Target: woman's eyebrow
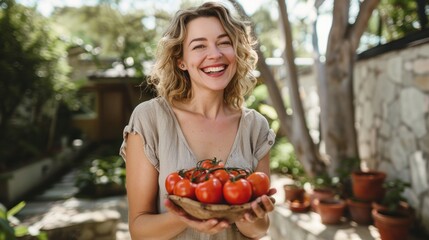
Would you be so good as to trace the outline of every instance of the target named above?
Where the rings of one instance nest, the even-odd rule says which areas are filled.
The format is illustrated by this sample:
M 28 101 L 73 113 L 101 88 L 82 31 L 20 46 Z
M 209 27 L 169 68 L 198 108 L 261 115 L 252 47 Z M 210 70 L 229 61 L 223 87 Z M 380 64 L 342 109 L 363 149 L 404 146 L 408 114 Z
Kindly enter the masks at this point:
M 201 41 L 207 41 L 207 39 L 202 37 L 200 38 L 198 38 L 192 39 L 188 45 L 188 46 L 192 44 L 190 43 Z M 225 33 L 220 35 L 216 38 L 219 39 L 226 37 L 229 37 L 228 34 Z
M 204 38 L 194 38 L 196 39 L 192 39 L 188 45 L 188 46 L 192 44 L 191 43 L 199 41 L 205 41 L 208 39 Z
M 220 35 L 219 34 L 218 39 L 220 39 L 225 37 L 229 37 L 227 33 L 225 33 Z

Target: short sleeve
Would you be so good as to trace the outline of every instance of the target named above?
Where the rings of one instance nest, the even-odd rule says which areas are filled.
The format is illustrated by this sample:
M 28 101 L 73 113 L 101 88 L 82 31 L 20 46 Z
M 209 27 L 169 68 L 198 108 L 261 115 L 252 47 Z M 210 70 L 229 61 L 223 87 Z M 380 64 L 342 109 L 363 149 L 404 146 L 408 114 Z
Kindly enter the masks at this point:
M 275 142 L 275 137 L 276 135 L 272 129 L 270 129 L 268 122 L 265 117 L 260 114 L 256 112 L 255 111 L 256 116 L 255 117 L 256 125 L 259 126 L 259 131 L 253 133 L 257 134 L 256 146 L 255 147 L 254 156 L 258 161 L 262 159 L 269 151 L 271 149 Z
M 125 150 L 127 146 L 127 136 L 130 134 L 137 134 L 141 136 L 143 140 L 144 144 L 144 151 L 148 159 L 155 168 L 159 170 L 159 163 L 158 158 L 156 155 L 156 143 L 158 138 L 156 130 L 156 112 L 154 108 L 154 100 L 149 100 L 149 101 L 141 103 L 134 109 L 130 117 L 129 123 L 124 127 L 123 134 L 123 141 L 120 148 L 119 153 L 122 158 L 126 161 L 126 154 Z

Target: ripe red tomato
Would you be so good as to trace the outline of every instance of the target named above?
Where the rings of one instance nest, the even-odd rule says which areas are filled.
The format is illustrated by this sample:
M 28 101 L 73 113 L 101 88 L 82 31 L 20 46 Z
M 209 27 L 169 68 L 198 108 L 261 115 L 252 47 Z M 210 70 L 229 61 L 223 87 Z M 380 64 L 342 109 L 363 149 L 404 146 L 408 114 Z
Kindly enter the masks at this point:
M 211 175 L 208 170 L 200 169 L 195 169 L 190 179 L 193 182 L 198 183 L 203 182 L 207 180 L 211 177 L 212 177 L 212 173 Z
M 248 171 L 244 169 L 238 168 L 232 168 L 231 170 L 230 168 L 230 173 L 231 175 L 236 177 L 239 176 L 246 176 L 248 175 Z
M 234 205 L 238 205 L 243 204 L 249 202 L 252 196 L 252 187 L 250 183 L 245 179 L 243 178 L 239 178 L 241 179 L 234 180 L 232 181 L 230 180 L 225 183 L 223 187 L 223 195 L 225 199 L 229 204 Z
M 252 198 L 256 198 L 265 194 L 269 191 L 270 185 L 270 180 L 268 176 L 268 175 L 263 172 L 254 172 L 247 177 L 247 181 L 252 185 L 252 189 L 253 195 L 252 193 Z
M 201 167 L 204 169 L 209 169 L 214 167 L 215 165 L 215 160 L 209 159 L 204 159 L 206 160 L 202 160 L 200 164 L 200 168 Z
M 224 184 L 229 180 L 231 176 L 230 175 L 225 169 L 220 168 L 214 171 L 213 172 L 213 176 L 219 179 L 222 183 L 223 184 Z
M 189 169 L 184 172 L 184 178 L 189 179 L 191 179 L 194 174 L 194 172 L 196 168 L 195 167 L 190 169 Z
M 200 177 L 196 179 L 196 183 L 200 183 L 208 180 L 214 177 L 213 174 L 209 173 L 205 173 L 201 175 L 200 176 Z
M 184 178 L 177 182 L 174 187 L 173 194 L 181 197 L 185 197 L 196 200 L 195 192 L 196 184 L 191 182 L 189 179 Z
M 174 189 L 175 184 L 182 179 L 183 179 L 179 174 L 178 172 L 173 172 L 168 175 L 165 180 L 165 187 L 168 194 L 172 194 Z
M 222 167 L 224 167 L 224 163 L 216 158 L 212 158 L 214 159 L 207 159 L 201 160 L 198 162 L 196 167 L 198 168 L 207 169 L 205 170 L 212 169 Z
M 215 166 L 213 168 L 217 169 L 218 168 L 224 168 L 225 166 L 224 162 L 221 161 L 217 161 Z
M 217 204 L 222 202 L 223 201 L 222 190 L 222 184 L 220 180 L 214 177 L 213 177 L 208 180 L 197 184 L 197 186 L 195 190 L 196 197 L 200 202 L 210 204 Z

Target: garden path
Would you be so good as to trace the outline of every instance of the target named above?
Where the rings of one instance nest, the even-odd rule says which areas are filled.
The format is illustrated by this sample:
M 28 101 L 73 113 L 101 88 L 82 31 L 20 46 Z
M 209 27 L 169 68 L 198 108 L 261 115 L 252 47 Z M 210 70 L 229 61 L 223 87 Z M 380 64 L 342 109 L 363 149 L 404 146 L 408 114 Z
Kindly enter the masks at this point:
M 84 199 L 75 197 L 78 191 L 74 184 L 76 177 L 77 169 L 73 169 L 47 189 L 41 192 L 34 197 L 26 201 L 26 205 L 24 209 L 15 216 L 25 224 L 39 228 L 45 228 L 49 229 L 54 228 L 59 225 L 78 224 L 76 223 L 97 221 L 99 222 L 111 220 L 117 220 L 116 232 L 116 240 L 131 240 L 128 230 L 127 207 L 126 196 L 122 195 L 96 199 Z

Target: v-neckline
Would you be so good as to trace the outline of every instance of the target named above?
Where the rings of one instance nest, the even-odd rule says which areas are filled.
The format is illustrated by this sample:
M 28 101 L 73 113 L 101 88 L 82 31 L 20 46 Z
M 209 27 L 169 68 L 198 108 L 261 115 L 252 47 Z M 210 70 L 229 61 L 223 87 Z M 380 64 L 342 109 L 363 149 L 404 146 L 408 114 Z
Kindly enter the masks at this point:
M 195 162 L 197 162 L 203 159 L 198 159 L 188 143 L 187 139 L 186 139 L 176 115 L 172 107 L 168 101 L 166 99 L 162 98 L 164 103 L 167 107 L 169 111 L 173 118 L 174 123 L 176 127 L 178 136 L 188 150 L 192 156 Z M 228 162 L 238 143 L 239 136 L 241 131 L 244 114 L 244 108 L 241 108 L 241 114 L 238 127 L 237 130 L 234 141 L 227 158 L 224 163 L 226 167 Z

